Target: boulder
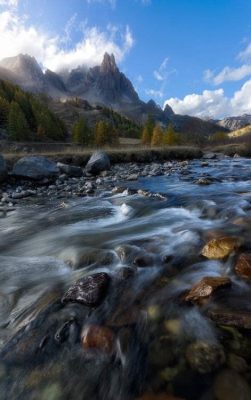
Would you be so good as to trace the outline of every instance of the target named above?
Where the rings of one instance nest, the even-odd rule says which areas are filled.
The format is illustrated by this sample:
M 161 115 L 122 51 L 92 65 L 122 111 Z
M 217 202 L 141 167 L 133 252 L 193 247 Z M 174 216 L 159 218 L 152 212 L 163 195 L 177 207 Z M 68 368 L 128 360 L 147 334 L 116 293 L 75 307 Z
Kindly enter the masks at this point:
M 85 328 L 84 329 L 81 336 L 82 347 L 86 350 L 94 350 L 106 353 L 112 353 L 115 348 L 115 336 L 112 330 L 109 328 L 105 326 L 92 325 Z
M 110 162 L 109 158 L 106 153 L 100 151 L 96 151 L 91 157 L 86 166 L 86 172 L 93 175 L 96 175 L 102 172 L 110 169 Z
M 55 177 L 60 172 L 56 164 L 56 163 L 42 156 L 28 156 L 24 157 L 17 161 L 13 168 L 12 174 L 19 177 L 27 178 L 31 179 L 38 180 L 45 178 Z
M 223 349 L 220 345 L 213 343 L 202 341 L 196 341 L 198 342 L 191 343 L 186 350 L 186 358 L 191 368 L 200 373 L 204 374 L 212 372 L 219 367 L 225 363 L 225 354 Z
M 235 266 L 235 270 L 236 274 L 240 276 L 242 278 L 251 279 L 251 253 L 242 253 L 239 257 Z
M 204 300 L 208 298 L 216 291 L 221 288 L 229 287 L 231 284 L 231 280 L 227 277 L 203 277 L 199 282 L 194 285 L 188 293 L 185 298 L 185 301 L 195 303 L 199 303 Z
M 240 246 L 240 242 L 239 242 L 238 238 L 225 236 L 221 237 L 210 240 L 204 247 L 202 250 L 202 255 L 209 259 L 223 259 L 228 256 Z
M 80 177 L 83 175 L 83 171 L 81 167 L 77 166 L 73 166 L 71 165 L 65 164 L 58 162 L 57 165 L 61 173 L 65 174 L 71 177 Z
M 94 307 L 100 304 L 104 297 L 108 288 L 109 282 L 110 282 L 110 278 L 108 274 L 103 272 L 99 272 L 101 273 L 96 273 L 80 279 L 70 287 L 62 299 L 62 303 L 72 302 L 76 302 L 90 307 Z
M 234 371 L 229 369 L 225 369 L 218 374 L 215 380 L 214 385 L 214 393 L 217 400 L 251 400 L 251 389 L 249 385 L 245 379 L 241 375 Z
M 0 181 L 3 181 L 7 176 L 7 167 L 6 162 L 3 156 L 1 154 L 0 156 Z

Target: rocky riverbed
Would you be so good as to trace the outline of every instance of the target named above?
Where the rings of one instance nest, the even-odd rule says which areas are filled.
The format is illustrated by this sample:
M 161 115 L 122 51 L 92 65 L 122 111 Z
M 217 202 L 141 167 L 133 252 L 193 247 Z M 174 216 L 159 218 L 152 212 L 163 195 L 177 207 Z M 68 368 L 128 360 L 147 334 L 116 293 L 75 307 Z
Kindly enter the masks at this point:
M 110 165 L 108 159 L 97 172 L 92 161 L 86 169 L 64 165 L 46 164 L 50 171 L 49 176 L 41 176 L 41 167 L 36 166 L 37 178 L 23 176 L 27 169 L 10 174 L 2 184 L 1 204 L 0 279 L 0 399 L 80 400 L 89 398 L 104 400 L 247 400 L 251 398 L 251 199 L 250 160 L 238 157 L 232 158 L 211 154 L 199 160 L 143 164 L 137 163 Z

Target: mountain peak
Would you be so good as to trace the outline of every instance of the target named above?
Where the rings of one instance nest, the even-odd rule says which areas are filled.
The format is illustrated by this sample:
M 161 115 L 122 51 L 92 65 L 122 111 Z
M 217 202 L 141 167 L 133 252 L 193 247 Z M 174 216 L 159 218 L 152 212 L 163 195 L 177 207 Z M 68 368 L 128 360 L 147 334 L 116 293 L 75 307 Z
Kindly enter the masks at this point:
M 118 70 L 118 68 L 116 64 L 115 58 L 113 54 L 108 54 L 107 51 L 104 55 L 103 60 L 101 66 L 101 72 L 105 73 L 110 72 L 117 72 Z

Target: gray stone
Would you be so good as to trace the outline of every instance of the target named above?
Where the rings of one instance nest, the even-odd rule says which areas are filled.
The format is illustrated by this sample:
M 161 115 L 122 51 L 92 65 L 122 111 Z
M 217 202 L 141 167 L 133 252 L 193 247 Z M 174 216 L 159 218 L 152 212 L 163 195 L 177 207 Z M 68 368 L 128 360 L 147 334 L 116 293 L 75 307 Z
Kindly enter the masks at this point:
M 86 166 L 86 172 L 93 175 L 96 175 L 102 172 L 110 169 L 110 162 L 109 158 L 106 153 L 99 151 L 98 151 L 94 153 L 88 162 Z
M 83 175 L 83 171 L 81 167 L 77 166 L 73 166 L 71 165 L 65 164 L 58 162 L 57 165 L 59 169 L 62 174 L 65 174 L 71 177 L 80 177 Z
M 56 164 L 56 163 L 44 157 L 40 156 L 28 156 L 24 157 L 17 161 L 13 168 L 12 174 L 16 176 L 21 177 L 37 180 L 48 178 L 56 176 L 60 172 Z

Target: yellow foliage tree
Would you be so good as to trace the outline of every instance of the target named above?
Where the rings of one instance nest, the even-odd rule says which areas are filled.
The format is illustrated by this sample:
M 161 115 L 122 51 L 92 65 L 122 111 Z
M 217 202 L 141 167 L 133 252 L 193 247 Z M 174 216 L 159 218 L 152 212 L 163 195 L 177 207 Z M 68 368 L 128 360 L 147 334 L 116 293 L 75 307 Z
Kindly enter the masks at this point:
M 141 141 L 143 145 L 151 145 L 152 135 L 153 135 L 154 123 L 153 119 L 150 117 L 149 116 L 143 128 L 142 134 Z
M 179 138 L 178 134 L 176 134 L 172 125 L 173 124 L 169 124 L 166 132 L 163 136 L 163 145 L 170 146 L 174 145 L 178 145 L 179 143 Z
M 158 123 L 154 128 L 151 142 L 151 146 L 161 146 L 163 142 L 163 132 L 161 127 Z

